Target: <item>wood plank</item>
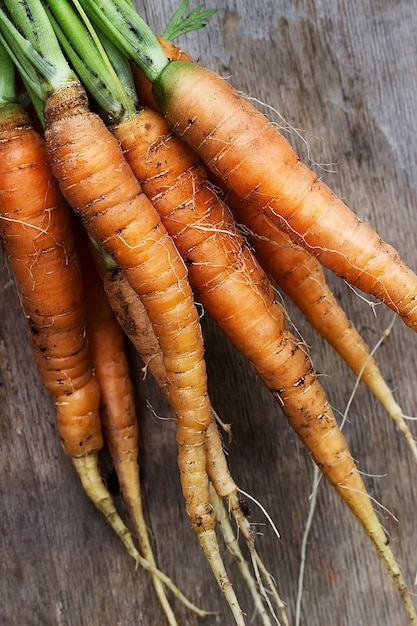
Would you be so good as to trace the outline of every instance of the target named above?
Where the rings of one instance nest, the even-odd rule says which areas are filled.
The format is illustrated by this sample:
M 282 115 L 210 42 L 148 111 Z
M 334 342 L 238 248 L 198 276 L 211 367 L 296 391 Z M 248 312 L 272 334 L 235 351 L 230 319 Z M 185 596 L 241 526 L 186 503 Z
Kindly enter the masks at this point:
M 322 1 L 257 0 L 253 2 L 217 0 L 218 11 L 206 28 L 181 39 L 182 47 L 230 80 L 239 90 L 272 106 L 264 111 L 281 126 L 305 160 L 310 158 L 322 177 L 367 221 L 398 249 L 410 266 L 417 269 L 417 252 L 413 228 L 417 196 L 416 57 L 417 3 L 362 0 L 353 3 Z M 164 620 L 147 575 L 134 567 L 108 526 L 84 496 L 69 459 L 64 455 L 56 434 L 53 405 L 40 385 L 10 269 L 2 252 L 0 263 L 0 491 L 2 506 L 0 518 L 0 622 L 5 625 L 122 626 L 164 624 Z M 212 401 L 222 418 L 233 423 L 233 442 L 228 446 L 230 467 L 237 483 L 265 506 L 282 534 L 278 542 L 261 511 L 251 504 L 252 521 L 259 525 L 258 547 L 287 605 L 290 622 L 294 625 L 301 546 L 312 485 L 312 463 L 283 419 L 278 407 L 247 363 L 221 335 L 210 319 L 203 318 Z M 406 624 L 404 613 L 393 585 L 357 524 L 325 482 L 320 487 L 307 551 L 300 623 L 312 626 L 336 624 L 342 626 Z M 180 624 L 190 626 L 232 623 L 185 515 L 176 465 L 175 427 L 151 379 L 142 380 L 141 362 L 132 354 L 141 424 L 141 469 L 146 512 L 160 565 L 196 603 L 221 614 L 200 620 L 174 602 Z M 410 587 L 414 585 L 417 545 L 414 510 L 417 494 L 414 462 L 400 435 L 367 390 L 358 386 L 344 430 L 373 497 L 385 507 L 379 513 Z M 417 414 L 415 337 L 399 320 L 377 353 L 378 364 L 407 415 Z M 287 301 L 290 317 L 311 348 L 312 358 L 333 406 L 343 414 L 356 381 L 337 357 L 315 334 Z M 382 306 L 371 307 L 339 279 L 329 274 L 329 280 L 342 305 L 372 347 L 393 318 Z M 136 3 L 155 31 L 160 33 L 178 3 L 171 0 Z M 226 560 L 250 623 L 253 607 L 234 564 Z M 117 504 L 125 511 L 116 492 Z

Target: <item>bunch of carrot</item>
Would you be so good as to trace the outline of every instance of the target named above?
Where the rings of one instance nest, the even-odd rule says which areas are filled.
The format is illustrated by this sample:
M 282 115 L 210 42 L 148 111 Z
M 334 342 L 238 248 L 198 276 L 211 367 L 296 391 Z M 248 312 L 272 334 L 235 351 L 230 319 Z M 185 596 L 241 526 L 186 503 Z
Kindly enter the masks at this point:
M 149 569 L 169 622 L 176 623 L 163 586 L 172 584 L 157 570 L 141 509 L 137 453 L 137 425 L 121 327 L 125 330 L 160 387 L 176 419 L 179 470 L 186 509 L 203 550 L 230 607 L 236 624 L 245 624 L 244 615 L 225 568 L 217 541 L 216 520 L 210 488 L 228 504 L 253 558 L 262 567 L 254 545 L 254 535 L 240 500 L 239 490 L 228 469 L 207 390 L 203 340 L 195 298 L 240 352 L 248 358 L 321 470 L 362 525 L 397 586 L 411 624 L 417 624 L 417 616 L 406 585 L 360 475 L 303 344 L 286 328 L 286 317 L 268 273 L 288 293 L 316 328 L 325 330 L 325 336 L 383 404 L 405 436 L 416 459 L 417 449 L 403 416 L 366 345 L 338 305 L 326 284 L 321 264 L 390 306 L 412 329 L 417 330 L 417 277 L 400 259 L 398 253 L 352 213 L 301 161 L 277 129 L 227 82 L 154 35 L 126 0 L 81 1 L 43 0 L 5 1 L 0 12 L 1 41 L 17 67 L 44 125 L 42 166 L 51 170 L 43 176 L 57 197 L 42 206 L 46 193 L 42 189 L 37 222 L 7 200 L 20 185 L 6 178 L 18 170 L 12 162 L 1 180 L 1 234 L 22 292 L 22 304 L 31 326 L 34 349 L 44 383 L 56 402 L 60 435 L 88 493 L 124 541 L 131 555 Z M 99 409 L 103 428 L 143 553 L 140 557 L 101 482 L 97 464 L 98 452 L 102 444 Z M 43 294 L 49 273 L 44 262 L 51 253 L 59 255 L 54 266 L 62 293 L 51 288 L 47 299 Z M 64 202 L 65 234 L 47 233 L 59 200 Z M 6 105 L 3 133 L 29 127 L 28 118 L 13 120 Z M 254 599 L 264 624 L 271 623 L 255 590 Z M 18 250 L 25 232 L 30 231 L 28 251 Z M 90 109 L 86 89 L 95 101 L 99 115 Z M 72 315 L 76 318 L 76 330 L 63 325 Z M 74 229 L 68 206 L 81 220 Z M 85 230 L 96 245 L 92 254 Z M 134 84 L 127 59 L 133 64 Z

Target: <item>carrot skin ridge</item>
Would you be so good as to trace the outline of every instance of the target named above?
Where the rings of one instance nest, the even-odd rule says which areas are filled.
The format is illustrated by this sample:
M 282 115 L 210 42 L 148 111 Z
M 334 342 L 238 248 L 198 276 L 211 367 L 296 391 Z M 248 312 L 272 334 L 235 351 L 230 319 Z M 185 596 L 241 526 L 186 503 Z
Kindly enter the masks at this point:
M 195 150 L 213 173 L 223 179 L 229 188 L 259 211 L 267 215 L 292 237 L 319 259 L 322 264 L 360 289 L 375 296 L 400 315 L 404 322 L 417 331 L 417 276 L 401 259 L 394 248 L 382 240 L 372 228 L 360 220 L 299 158 L 288 142 L 266 118 L 225 80 L 206 68 L 183 61 L 173 61 L 168 64 L 154 84 L 153 93 L 170 126 Z
M 142 110 L 135 118 L 135 125 L 142 116 L 143 130 L 137 130 L 128 122 L 113 129 L 123 148 L 127 159 L 138 178 L 145 193 L 148 194 L 181 253 L 189 264 L 189 277 L 197 298 L 236 347 L 249 358 L 263 380 L 280 403 L 289 422 L 309 450 L 317 464 L 361 523 L 393 575 L 399 571 L 362 480 L 307 355 L 302 347 L 284 327 L 284 312 L 275 300 L 272 286 L 244 243 L 226 207 L 221 203 L 215 206 L 218 200 L 192 154 L 187 152 L 177 137 L 170 132 L 165 120 L 156 113 Z M 170 162 L 174 171 L 171 180 L 168 173 Z M 169 159 L 170 149 L 176 158 Z M 140 145 L 142 132 L 144 146 Z M 199 191 L 203 199 L 197 200 Z M 288 362 L 293 366 L 289 372 Z M 259 316 L 253 314 L 260 309 Z

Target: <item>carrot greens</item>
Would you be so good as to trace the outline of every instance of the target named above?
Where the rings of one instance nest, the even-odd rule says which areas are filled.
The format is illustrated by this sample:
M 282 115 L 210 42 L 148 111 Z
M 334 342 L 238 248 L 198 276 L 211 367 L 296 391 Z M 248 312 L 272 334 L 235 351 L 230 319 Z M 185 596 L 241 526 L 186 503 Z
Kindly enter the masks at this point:
M 185 16 L 189 4 L 189 0 L 184 0 L 169 21 L 162 36 L 171 41 L 187 33 L 204 27 L 207 20 L 216 13 L 217 9 L 206 10 L 202 11 L 203 5 L 198 6 Z

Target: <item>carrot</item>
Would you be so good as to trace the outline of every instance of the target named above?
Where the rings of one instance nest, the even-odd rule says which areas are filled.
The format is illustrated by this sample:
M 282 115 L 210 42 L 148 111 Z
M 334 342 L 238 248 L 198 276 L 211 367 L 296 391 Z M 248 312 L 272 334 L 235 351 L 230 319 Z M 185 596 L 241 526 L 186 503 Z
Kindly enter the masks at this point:
M 107 444 L 118 477 L 120 488 L 137 536 L 142 554 L 156 569 L 156 563 L 143 512 L 139 475 L 138 452 L 138 442 L 139 430 L 133 388 L 125 346 L 125 337 L 105 294 L 102 281 L 94 265 L 93 259 L 84 230 L 81 225 L 76 224 L 77 248 L 82 268 L 86 297 L 86 323 L 92 364 L 99 384 L 101 394 L 100 413 L 104 439 Z M 175 626 L 177 621 L 168 600 L 162 581 L 156 575 L 151 573 L 156 592 L 169 624 Z M 195 611 L 194 606 L 187 602 L 188 607 Z M 205 613 L 197 610 L 200 615 Z
M 131 125 L 128 133 L 129 147 L 118 132 L 127 157 L 148 195 L 164 218 L 164 222 L 189 266 L 189 275 L 197 297 L 238 349 L 250 359 L 263 380 L 281 404 L 289 422 L 305 444 L 319 467 L 360 521 L 392 576 L 402 597 L 411 623 L 417 623 L 417 617 L 404 581 L 355 464 L 306 353 L 284 326 L 284 313 L 274 301 L 273 290 L 236 231 L 225 207 L 216 205 L 211 189 L 191 176 L 190 168 L 199 169 L 184 150 L 174 152 L 175 138 L 148 121 L 143 127 L 142 134 L 146 139 L 140 159 L 133 159 L 128 152 L 137 149 L 139 137 Z M 212 166 L 216 174 L 223 173 L 217 163 L 226 162 L 236 143 L 243 144 L 251 135 L 250 120 L 240 121 L 240 131 L 233 121 L 242 111 L 249 115 L 245 101 L 229 94 L 229 123 L 233 129 L 231 137 L 220 136 L 216 122 L 207 133 L 199 130 L 198 117 L 204 115 L 204 92 L 201 82 L 198 88 L 200 96 L 195 95 L 189 77 L 197 81 L 201 69 L 188 62 L 174 61 L 159 65 L 159 49 L 155 41 L 156 56 L 147 48 L 145 75 L 154 82 L 154 92 L 171 126 Z M 103 27 L 116 29 L 128 37 L 128 29 L 144 33 L 143 23 L 124 5 L 117 8 L 126 15 L 127 29 L 116 14 L 112 15 L 113 23 L 107 20 L 114 5 L 103 3 L 94 6 L 86 0 L 85 4 Z M 216 111 L 215 96 L 210 102 L 208 117 L 220 121 L 223 113 L 222 90 L 229 92 L 228 85 L 214 75 L 211 81 L 221 104 L 220 113 Z M 184 175 L 168 179 L 170 160 L 165 156 L 171 150 L 176 155 L 175 168 Z M 142 62 L 142 56 L 127 43 L 119 42 L 134 61 Z M 225 178 L 232 189 L 235 173 L 231 165 Z M 241 162 L 246 176 L 250 179 L 249 156 Z M 218 155 L 211 139 L 216 136 Z M 209 83 L 210 71 L 202 69 Z M 187 120 L 183 119 L 183 110 L 187 110 Z M 177 98 L 177 93 L 181 93 L 183 104 Z M 197 108 L 187 107 L 190 100 Z M 172 77 L 177 67 L 178 78 Z M 197 200 L 197 189 L 201 199 Z M 213 244 L 215 234 L 218 240 Z
M 90 236 L 124 269 L 131 284 L 141 296 L 162 349 L 169 383 L 171 405 L 174 409 L 177 425 L 178 464 L 187 513 L 215 576 L 226 597 L 237 624 L 243 624 L 242 612 L 223 564 L 215 533 L 215 516 L 209 498 L 205 445 L 206 431 L 211 419 L 211 408 L 208 394 L 203 342 L 199 320 L 185 266 L 174 244 L 162 224 L 159 215 L 145 195 L 123 156 L 120 146 L 99 117 L 89 110 L 87 96 L 77 77 L 66 62 L 41 4 L 33 0 L 29 7 L 26 3 L 8 17 L 0 12 L 3 32 L 23 54 L 25 48 L 20 43 L 20 34 L 11 21 L 18 20 L 20 28 L 31 33 L 32 43 L 31 53 L 26 56 L 24 66 L 37 69 L 43 77 L 39 85 L 35 80 L 32 85 L 44 99 L 45 139 L 52 170 L 66 199 L 80 217 Z M 50 70 L 51 64 L 56 70 L 55 75 Z M 45 72 L 45 57 L 49 63 Z
M 297 243 L 264 213 L 257 210 L 252 204 L 228 189 L 219 178 L 212 175 L 212 181 L 223 193 L 223 200 L 228 206 L 249 242 L 262 266 L 300 309 L 313 327 L 339 354 L 354 373 L 365 383 L 396 423 L 406 440 L 415 459 L 417 460 L 417 445 L 403 417 L 403 412 L 395 400 L 365 342 L 353 324 L 349 320 L 328 286 L 321 264 L 310 252 Z M 141 104 L 157 111 L 160 111 L 152 92 L 152 85 L 139 68 L 133 64 L 132 71 L 136 89 L 140 95 Z M 192 62 L 191 56 L 163 37 L 156 37 L 169 60 L 181 60 Z
M 176 409 L 179 429 L 180 465 L 184 463 L 189 450 L 187 438 L 194 439 L 195 453 L 203 446 L 207 422 L 206 413 L 210 416 L 201 333 L 191 291 L 188 285 L 186 270 L 151 204 L 143 194 L 124 160 L 117 141 L 108 133 L 99 118 L 87 110 L 85 97 L 79 86 L 67 88 L 51 97 L 45 106 L 46 130 L 45 135 L 53 170 L 67 199 L 82 219 L 89 232 L 100 245 L 106 249 L 127 273 L 129 281 L 142 297 L 164 352 L 164 359 L 169 378 L 171 400 Z M 212 529 L 212 511 L 202 506 L 198 513 L 192 511 L 193 506 L 191 493 L 186 497 L 190 516 L 195 527 Z M 75 177 L 71 168 L 74 159 L 78 162 Z M 201 487 L 201 498 L 204 502 L 205 486 Z M 185 482 L 184 491 L 191 489 Z
M 0 107 L 0 236 L 18 284 L 23 311 L 28 321 L 34 356 L 42 381 L 55 403 L 59 433 L 64 449 L 71 458 L 85 490 L 94 503 L 105 516 L 124 543 L 131 555 L 136 559 L 137 553 L 129 533 L 117 513 L 111 498 L 100 478 L 98 467 L 98 451 L 103 446 L 99 414 L 100 392 L 90 364 L 85 331 L 84 291 L 72 233 L 71 214 L 51 173 L 43 140 L 33 129 L 26 113 L 19 104 L 11 103 Z
M 19 286 L 23 310 L 28 319 L 35 356 L 43 382 L 57 404 L 58 425 L 63 447 L 70 456 L 77 457 L 94 452 L 102 446 L 98 412 L 99 392 L 89 361 L 88 347 L 85 338 L 85 326 L 84 293 L 71 230 L 70 213 L 50 172 L 43 140 L 32 128 L 26 112 L 18 104 L 2 107 L 1 118 L 1 237 Z

